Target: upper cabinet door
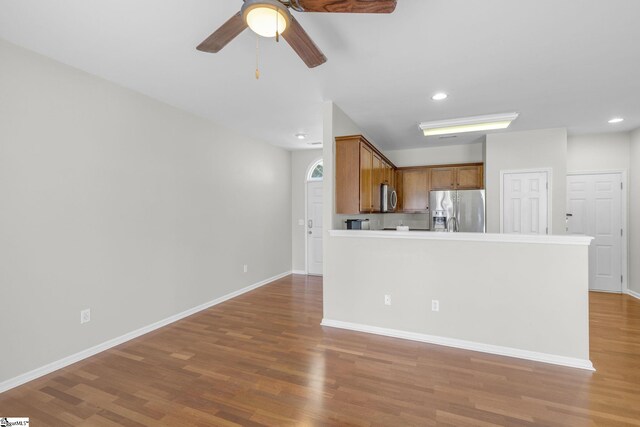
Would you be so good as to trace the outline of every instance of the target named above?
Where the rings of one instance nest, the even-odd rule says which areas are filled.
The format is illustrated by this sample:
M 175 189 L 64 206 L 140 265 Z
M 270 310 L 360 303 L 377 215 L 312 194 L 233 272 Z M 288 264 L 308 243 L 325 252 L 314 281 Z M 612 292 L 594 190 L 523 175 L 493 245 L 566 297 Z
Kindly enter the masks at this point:
M 483 189 L 483 165 L 470 165 L 466 166 L 457 167 L 456 180 L 456 189 Z
M 428 209 L 429 177 L 428 168 L 418 168 L 414 169 L 402 170 L 402 210 L 410 212 L 426 212 Z
M 373 157 L 373 152 L 366 144 L 362 143 L 360 145 L 360 212 L 369 213 L 371 212 L 373 207 L 372 202 L 372 179 Z
M 393 176 L 393 170 L 391 166 L 385 162 L 383 162 L 384 173 L 383 182 L 391 186 L 391 187 L 395 187 L 394 184 L 392 176 Z
M 372 174 L 372 183 L 371 187 L 372 195 L 372 212 L 379 212 L 381 207 L 380 198 L 380 184 L 382 184 L 384 180 L 384 173 L 383 160 L 375 153 L 373 153 Z
M 351 138 L 349 139 L 336 139 L 336 146 L 335 171 L 335 189 L 336 213 L 341 214 L 358 214 L 360 210 L 360 142 L 359 138 Z
M 455 189 L 456 181 L 455 167 L 436 167 L 434 168 L 430 168 L 431 190 L 451 190 Z

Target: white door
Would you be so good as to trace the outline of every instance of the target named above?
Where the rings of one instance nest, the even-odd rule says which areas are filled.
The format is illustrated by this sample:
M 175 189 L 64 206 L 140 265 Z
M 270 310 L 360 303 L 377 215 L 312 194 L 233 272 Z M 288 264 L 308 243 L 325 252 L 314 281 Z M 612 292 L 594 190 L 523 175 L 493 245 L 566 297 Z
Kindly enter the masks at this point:
M 502 211 L 502 233 L 530 234 L 548 234 L 548 172 L 514 172 L 512 173 L 504 173 L 502 185 L 503 190 Z
M 313 275 L 322 275 L 323 269 L 323 223 L 322 225 L 323 209 L 322 205 L 323 197 L 323 185 L 322 181 L 311 181 L 307 183 L 307 222 L 306 226 L 307 238 L 307 273 Z
M 590 289 L 611 292 L 622 292 L 622 286 L 622 184 L 622 178 L 620 173 L 592 174 L 568 175 L 567 180 L 567 234 L 580 234 L 594 237 L 589 253 L 589 277 Z

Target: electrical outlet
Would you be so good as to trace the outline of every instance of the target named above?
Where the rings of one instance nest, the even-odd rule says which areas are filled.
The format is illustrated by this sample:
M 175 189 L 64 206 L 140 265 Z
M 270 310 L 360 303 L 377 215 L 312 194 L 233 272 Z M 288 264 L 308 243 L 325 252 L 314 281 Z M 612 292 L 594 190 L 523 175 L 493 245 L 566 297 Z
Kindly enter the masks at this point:
M 391 304 L 391 295 L 385 295 L 384 298 L 384 304 L 390 306 Z
M 246 273 L 248 272 L 248 266 L 249 265 L 245 264 L 243 266 L 243 272 Z
M 437 312 L 439 311 L 439 300 L 432 300 L 432 311 Z
M 90 322 L 91 318 L 90 313 L 90 309 L 85 309 L 80 312 L 80 323 L 82 324 Z

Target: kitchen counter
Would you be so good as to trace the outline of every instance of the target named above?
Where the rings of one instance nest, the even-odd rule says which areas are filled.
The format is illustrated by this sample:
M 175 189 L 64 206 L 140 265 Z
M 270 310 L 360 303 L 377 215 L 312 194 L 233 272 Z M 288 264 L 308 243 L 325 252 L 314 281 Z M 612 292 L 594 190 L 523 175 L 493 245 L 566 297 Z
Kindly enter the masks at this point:
M 568 235 L 529 235 L 419 231 L 363 230 L 329 230 L 324 243 L 325 268 L 323 290 L 323 325 L 439 344 L 585 369 L 593 370 L 589 357 L 589 262 L 589 245 L 592 237 Z M 384 304 L 387 294 L 392 304 Z
M 484 233 L 472 233 L 410 230 L 408 231 L 399 231 L 392 229 L 386 229 L 384 230 L 329 230 L 329 235 L 333 237 L 376 238 L 438 240 L 457 241 L 472 241 L 491 242 L 514 243 L 558 244 L 565 245 L 583 245 L 588 246 L 593 238 L 588 236 L 574 235 L 532 235 L 510 234 Z
M 406 231 L 431 231 L 428 229 L 412 228 L 408 228 L 410 229 Z M 383 228 L 382 231 L 398 231 L 395 227 L 393 228 Z M 372 230 L 375 231 L 377 230 Z

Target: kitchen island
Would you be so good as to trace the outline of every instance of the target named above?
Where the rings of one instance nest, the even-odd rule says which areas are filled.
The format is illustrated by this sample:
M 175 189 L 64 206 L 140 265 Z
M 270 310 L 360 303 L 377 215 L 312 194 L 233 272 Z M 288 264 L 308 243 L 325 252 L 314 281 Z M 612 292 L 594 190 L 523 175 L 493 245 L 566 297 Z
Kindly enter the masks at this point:
M 591 237 L 405 231 L 329 230 L 325 240 L 324 311 L 323 325 L 361 331 L 593 370 L 589 355 L 588 282 L 588 250 Z

